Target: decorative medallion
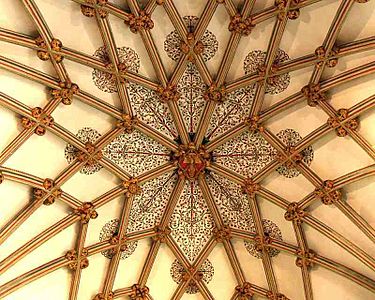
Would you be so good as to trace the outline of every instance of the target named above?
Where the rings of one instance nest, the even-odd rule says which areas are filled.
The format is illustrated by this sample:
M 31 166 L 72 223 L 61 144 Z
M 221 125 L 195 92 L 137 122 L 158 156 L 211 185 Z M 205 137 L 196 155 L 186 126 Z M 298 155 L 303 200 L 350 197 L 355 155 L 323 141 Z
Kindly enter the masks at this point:
M 271 163 L 276 154 L 276 150 L 258 133 L 243 132 L 244 133 L 222 145 L 215 150 L 212 155 L 214 161 L 228 168 L 245 176 L 250 177 L 258 172 L 268 164 Z
M 104 92 L 111 93 L 117 92 L 116 77 L 115 75 L 101 70 L 94 69 L 92 73 L 92 77 L 95 85 Z M 138 54 L 132 49 L 128 47 L 117 47 L 117 52 L 120 64 L 123 64 L 124 68 L 132 72 L 138 72 L 140 65 L 140 60 Z M 109 67 L 107 68 L 111 68 L 111 61 L 105 47 L 103 46 L 96 50 L 93 56 L 99 59 Z
M 257 73 L 264 65 L 267 53 L 263 51 L 259 50 L 254 50 L 249 53 L 246 57 L 244 61 L 244 68 L 245 74 Z M 285 90 L 288 86 L 290 82 L 290 77 L 289 73 L 283 73 L 285 74 L 275 76 L 268 79 L 273 79 L 267 81 L 265 92 L 271 94 L 276 94 L 280 93 Z M 276 66 L 281 63 L 289 60 L 290 59 L 287 53 L 279 48 L 274 61 L 272 65 Z
M 281 231 L 277 225 L 270 220 L 264 219 L 263 218 L 262 222 L 265 238 L 269 237 L 269 238 L 282 241 L 282 235 Z M 244 245 L 248 252 L 253 256 L 257 258 L 261 258 L 262 256 L 262 252 L 257 249 L 257 246 L 255 241 L 248 240 L 244 240 Z M 280 250 L 273 248 L 267 248 L 267 252 L 269 253 L 270 257 L 273 257 L 279 254 Z
M 169 57 L 177 62 L 179 60 L 183 53 L 182 41 L 177 31 L 176 30 L 168 34 L 164 43 L 164 49 Z M 207 61 L 213 57 L 216 53 L 218 49 L 218 42 L 214 34 L 206 29 L 200 41 L 203 47 L 202 53 L 201 53 L 204 61 Z M 187 27 L 189 33 L 193 33 L 197 24 L 198 24 L 199 18 L 195 16 L 184 16 L 183 19 Z
M 214 223 L 208 207 L 199 188 L 197 183 L 193 181 L 187 181 L 178 203 L 171 218 L 170 224 L 171 234 L 189 261 L 194 263 L 194 261 L 204 246 L 212 235 L 212 231 L 214 226 Z
M 214 268 L 211 262 L 210 262 L 207 258 L 200 267 L 197 273 L 203 281 L 207 284 L 211 281 L 214 274 Z M 184 279 L 185 274 L 187 273 L 186 271 L 180 262 L 176 259 L 172 264 L 170 271 L 171 276 L 174 281 L 178 284 L 180 284 Z M 186 293 L 191 294 L 195 294 L 199 292 L 199 288 L 193 280 L 192 281 L 191 279 L 186 288 Z
M 292 129 L 284 129 L 286 130 L 281 130 L 278 134 L 277 132 L 277 137 L 288 147 L 292 147 L 296 145 L 302 138 L 300 134 L 296 131 Z M 289 167 L 285 164 L 284 164 L 277 168 L 277 172 L 282 175 L 288 178 L 297 177 L 300 173 L 297 169 L 293 167 Z M 312 146 L 310 146 L 301 151 L 302 156 L 302 160 L 306 165 L 310 165 L 313 159 L 314 154 Z
M 136 130 L 129 134 L 124 133 L 115 138 L 114 140 L 103 149 L 103 155 L 133 176 L 134 177 L 161 165 L 169 161 L 170 154 L 169 150 L 159 143 Z
M 79 140 L 84 143 L 95 143 L 101 135 L 97 130 L 88 127 L 84 127 L 78 131 L 76 135 Z M 79 156 L 80 152 L 77 148 L 70 144 L 67 144 L 65 148 L 65 157 L 69 164 Z M 92 163 L 87 163 L 81 168 L 80 173 L 88 175 L 93 174 L 99 171 L 102 167 L 100 164 L 96 163 L 90 164 Z
M 130 212 L 128 233 L 144 230 L 152 228 L 160 223 L 164 211 L 177 180 L 175 173 L 168 173 L 147 182 L 142 185 L 142 192 L 134 197 L 133 204 Z
M 208 185 L 209 185 L 214 198 L 217 203 L 221 215 L 225 224 L 233 228 L 244 230 L 250 232 L 255 232 L 254 223 L 248 202 L 247 195 L 242 192 L 241 186 L 231 181 L 224 177 L 212 172 L 210 172 L 206 177 Z
M 100 233 L 99 239 L 101 242 L 110 240 L 112 238 L 118 235 L 119 225 L 119 219 L 113 219 L 105 224 L 102 229 Z M 121 259 L 125 259 L 131 255 L 132 255 L 136 248 L 138 243 L 137 241 L 133 241 L 126 244 L 125 250 L 121 251 Z M 115 254 L 115 252 L 112 248 L 107 250 L 101 252 L 101 254 L 107 258 L 111 259 Z

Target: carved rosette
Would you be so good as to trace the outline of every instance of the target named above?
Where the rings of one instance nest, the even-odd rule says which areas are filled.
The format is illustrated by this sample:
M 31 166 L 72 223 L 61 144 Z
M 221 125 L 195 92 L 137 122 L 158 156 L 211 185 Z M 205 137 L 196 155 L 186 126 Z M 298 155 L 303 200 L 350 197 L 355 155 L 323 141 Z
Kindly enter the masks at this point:
M 31 110 L 32 119 L 26 117 L 22 117 L 21 120 L 21 124 L 24 129 L 30 129 L 35 126 L 34 133 L 40 136 L 44 135 L 46 131 L 46 127 L 50 127 L 54 124 L 54 120 L 53 117 L 45 113 L 42 108 L 38 107 L 36 107 Z
M 226 97 L 226 91 L 225 86 L 217 86 L 216 83 L 212 83 L 207 89 L 204 93 L 203 96 L 206 101 L 213 101 L 219 103 L 221 103 L 225 101 Z
M 237 33 L 243 35 L 249 35 L 254 27 L 255 27 L 255 25 L 250 17 L 243 19 L 244 18 L 240 15 L 242 14 L 237 14 L 232 17 L 228 27 L 229 31 Z
M 122 118 L 121 120 L 117 120 L 116 125 L 116 126 L 120 128 L 124 128 L 124 131 L 129 134 L 130 134 L 134 131 L 135 127 L 138 123 L 138 119 L 135 117 L 131 117 L 130 115 L 126 114 L 122 114 Z
M 138 242 L 136 241 L 128 241 L 126 235 L 120 238 L 119 233 L 119 225 L 120 219 L 113 219 L 106 223 L 102 228 L 99 237 L 100 242 L 108 241 L 112 245 L 120 245 L 119 250 L 121 252 L 120 257 L 123 260 L 132 255 L 137 248 Z M 114 248 L 102 251 L 101 254 L 108 259 L 112 259 L 116 253 L 117 250 Z
M 187 145 L 180 145 L 179 150 L 171 155 L 171 160 L 175 162 L 179 168 L 178 173 L 181 178 L 185 178 L 192 181 L 197 179 L 204 171 L 206 167 L 210 164 L 211 154 L 207 152 L 203 145 L 197 150 L 193 142 Z
M 251 300 L 254 293 L 252 290 L 251 284 L 249 282 L 245 282 L 241 285 L 236 286 L 235 290 L 237 294 L 237 298 L 235 299 L 242 300 Z
M 308 102 L 308 105 L 313 107 L 318 105 L 319 103 L 319 101 L 324 101 L 328 100 L 328 97 L 326 92 L 321 91 L 321 89 L 320 84 L 309 84 L 304 87 L 303 87 L 301 91 L 303 95 L 307 98 Z
M 315 196 L 321 200 L 323 204 L 328 205 L 330 205 L 342 199 L 342 192 L 338 189 L 334 190 L 334 182 L 331 180 L 327 180 L 323 183 L 322 187 L 315 189 Z
M 136 33 L 141 30 L 149 30 L 153 28 L 154 27 L 154 23 L 151 18 L 151 15 L 146 13 L 145 11 L 141 10 L 138 15 L 138 16 L 133 15 L 135 14 L 129 14 L 128 20 L 123 21 L 130 27 L 131 32 Z
M 336 56 L 339 52 L 339 48 L 334 46 L 331 51 L 328 52 L 322 45 L 315 50 L 315 54 L 316 58 L 320 60 L 317 64 L 318 67 L 322 67 L 326 64 L 327 66 L 331 68 L 336 66 L 338 62 L 338 58 Z
M 167 241 L 167 237 L 170 235 L 171 231 L 171 230 L 168 226 L 163 229 L 161 226 L 156 226 L 155 225 L 154 230 L 156 234 L 151 238 L 155 241 L 158 241 L 162 243 L 164 243 Z
M 52 57 L 55 61 L 56 63 L 60 63 L 63 59 L 63 56 L 59 54 L 50 54 L 49 50 L 48 49 L 47 44 L 41 36 L 38 36 L 35 40 L 36 45 L 40 48 L 44 49 L 46 50 L 37 50 L 37 55 L 40 59 L 44 61 L 48 60 Z M 62 43 L 60 40 L 56 39 L 52 39 L 50 46 L 51 50 L 56 52 L 60 52 L 62 48 Z
M 279 9 L 278 18 L 279 20 L 283 20 L 286 17 L 291 20 L 294 20 L 298 18 L 300 14 L 300 12 L 299 8 L 293 7 L 295 6 L 301 1 L 299 0 L 292 0 L 289 8 L 287 8 L 288 0 L 275 0 L 275 7 Z
M 179 99 L 181 95 L 178 91 L 176 85 L 172 85 L 170 84 L 165 87 L 159 86 L 157 90 L 157 92 L 162 102 L 166 103 L 170 101 L 175 102 L 177 102 Z
M 145 300 L 149 299 L 147 297 L 149 294 L 149 288 L 146 286 L 142 286 L 138 284 L 134 284 L 131 288 L 132 291 L 130 295 L 129 295 L 131 300 Z
M 260 185 L 259 184 L 254 182 L 251 178 L 246 178 L 243 183 L 242 186 L 242 192 L 245 194 L 249 194 L 247 195 L 252 196 L 260 189 Z
M 108 2 L 108 0 L 85 0 L 85 4 L 86 3 L 90 5 L 86 5 L 82 4 L 81 7 L 81 13 L 87 17 L 94 17 L 96 12 L 98 13 L 98 15 L 102 18 L 106 18 L 108 14 L 108 12 L 102 8 L 105 7 Z
M 258 116 L 252 116 L 248 118 L 244 122 L 248 127 L 249 132 L 253 133 L 258 132 L 262 132 L 264 131 L 264 127 L 263 126 L 260 122 L 260 117 Z
M 309 250 L 306 252 L 302 250 L 297 250 L 296 254 L 298 255 L 297 259 L 296 260 L 296 265 L 301 268 L 304 267 L 310 268 L 313 267 L 314 263 L 313 260 L 316 256 L 316 254 L 314 251 L 310 250 Z
M 80 216 L 81 222 L 85 224 L 86 223 L 88 223 L 90 219 L 96 219 L 98 216 L 98 214 L 95 209 L 93 204 L 90 202 L 84 202 L 82 205 L 74 210 L 74 214 Z
M 212 279 L 214 274 L 214 269 L 210 261 L 207 259 L 204 261 L 197 271 L 192 267 L 187 270 L 185 270 L 182 264 L 176 259 L 172 264 L 170 270 L 170 274 L 173 280 L 179 285 L 182 281 L 188 281 L 188 284 L 186 288 L 186 293 L 191 294 L 195 294 L 199 292 L 199 289 L 194 279 L 198 281 L 203 281 L 208 284 Z
M 184 16 L 183 20 L 188 30 L 187 37 L 186 41 L 182 40 L 181 39 L 177 31 L 175 30 L 168 34 L 164 43 L 164 49 L 169 57 L 177 62 L 181 58 L 182 54 L 188 55 L 187 56 L 188 61 L 193 62 L 195 55 L 200 55 L 204 61 L 208 61 L 210 59 L 214 56 L 218 49 L 218 42 L 214 34 L 206 29 L 200 40 L 196 39 L 193 33 L 199 21 L 199 18 L 195 16 Z
M 78 85 L 71 82 L 59 82 L 60 89 L 52 89 L 51 94 L 52 98 L 66 105 L 70 105 L 71 104 L 73 99 L 73 95 L 78 94 L 79 90 L 79 89 Z
M 249 254 L 257 258 L 262 258 L 263 250 L 267 252 L 270 257 L 275 257 L 281 252 L 277 249 L 269 247 L 274 240 L 282 241 L 282 235 L 281 231 L 277 225 L 271 221 L 266 219 L 262 219 L 262 225 L 264 234 L 261 237 L 260 235 L 256 236 L 254 240 L 245 240 L 244 245 Z
M 231 238 L 231 230 L 229 226 L 224 226 L 221 228 L 214 228 L 212 232 L 217 242 L 222 242 L 226 240 L 230 240 Z
M 65 258 L 70 262 L 68 265 L 69 269 L 74 270 L 76 270 L 78 266 L 80 269 L 84 269 L 88 267 L 89 266 L 89 262 L 87 257 L 88 255 L 88 249 L 84 248 L 83 247 L 80 257 L 78 257 L 78 252 L 75 250 L 70 250 L 65 254 Z
M 276 157 L 279 162 L 282 163 L 283 161 L 283 167 L 287 169 L 291 169 L 295 168 L 295 166 L 301 163 L 304 159 L 303 152 L 296 152 L 296 150 L 294 146 L 287 146 L 285 150 L 285 154 L 279 152 Z
M 139 187 L 138 179 L 136 178 L 130 178 L 130 179 L 123 182 L 124 190 L 125 188 L 124 193 L 127 198 L 129 198 L 129 197 L 141 194 L 142 190 L 140 186 Z
M 305 217 L 306 213 L 307 212 L 303 209 L 299 207 L 297 202 L 293 202 L 288 205 L 287 210 L 284 215 L 284 218 L 288 221 L 293 221 L 297 223 L 297 224 L 301 224 L 303 221 L 303 217 Z
M 56 189 L 52 191 L 51 190 L 55 187 L 55 183 L 52 179 L 46 178 L 43 183 L 44 191 L 43 189 L 35 188 L 33 190 L 33 194 L 35 199 L 38 200 L 44 197 L 48 194 L 50 194 L 43 202 L 44 205 L 50 205 L 54 203 L 56 199 L 60 197 L 62 194 L 62 190 L 60 189 Z
M 349 119 L 349 113 L 348 109 L 339 109 L 337 112 L 337 116 L 333 117 L 331 117 L 327 120 L 327 124 L 332 128 L 335 129 L 337 136 L 341 137 L 345 137 L 348 133 L 348 129 L 355 131 L 357 131 L 359 127 L 359 118 L 357 118 Z
M 106 297 L 104 293 L 100 293 L 95 296 L 92 300 L 113 300 L 114 298 L 114 294 L 111 290 Z
M 275 300 L 291 300 L 288 298 L 284 295 L 280 293 L 275 293 L 271 291 L 268 291 L 266 297 L 268 298 L 266 299 Z

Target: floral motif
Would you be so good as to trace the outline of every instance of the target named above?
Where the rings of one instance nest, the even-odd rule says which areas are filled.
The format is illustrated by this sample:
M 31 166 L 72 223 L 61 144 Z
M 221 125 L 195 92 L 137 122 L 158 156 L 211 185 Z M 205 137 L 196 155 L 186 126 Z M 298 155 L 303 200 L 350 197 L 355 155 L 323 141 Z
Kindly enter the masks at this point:
M 255 27 L 255 25 L 250 17 L 243 19 L 242 15 L 238 13 L 232 17 L 228 27 L 229 31 L 244 35 L 249 35 L 254 27 Z
M 349 119 L 349 110 L 347 109 L 339 109 L 336 116 L 334 117 L 330 117 L 327 121 L 327 123 L 330 127 L 335 129 L 337 136 L 342 137 L 346 137 L 344 136 L 348 135 L 348 130 L 350 130 L 357 131 L 359 127 L 359 117 L 355 118 Z
M 133 176 L 136 177 L 141 174 L 165 163 L 169 161 L 169 151 L 162 145 L 136 130 L 135 130 L 130 134 L 124 133 L 115 138 L 114 140 L 103 149 L 103 155 Z
M 252 133 L 246 132 L 229 141 L 215 150 L 212 155 L 214 161 L 232 170 L 249 177 L 260 171 L 263 168 L 272 161 L 276 154 L 276 150 L 258 133 Z
M 171 235 L 175 240 L 190 262 L 193 262 L 209 239 L 212 234 L 214 223 L 208 207 L 199 188 L 195 182 L 190 181 L 185 184 L 184 189 L 170 221 Z
M 177 31 L 174 31 L 167 35 L 166 39 L 164 43 L 164 49 L 169 57 L 173 60 L 178 61 L 182 55 L 184 51 L 184 47 L 180 47 L 182 42 L 179 35 Z M 213 57 L 216 53 L 218 49 L 218 42 L 214 34 L 206 29 L 200 41 L 202 47 L 202 56 L 204 61 L 207 61 Z M 197 24 L 198 24 L 199 18 L 195 16 L 184 16 L 184 20 L 189 32 L 193 33 Z
M 215 110 L 210 120 L 210 124 L 207 133 L 207 138 L 212 139 L 221 135 L 233 128 L 235 126 L 246 120 L 250 112 L 250 108 L 254 98 L 255 90 L 253 86 L 247 86 L 249 87 L 242 88 L 226 94 L 227 101 L 225 101 L 215 106 Z
M 211 281 L 214 274 L 214 268 L 211 262 L 207 259 L 206 259 L 200 267 L 196 273 L 197 274 L 199 274 L 200 279 L 204 281 L 204 282 L 208 284 Z M 174 281 L 178 284 L 182 282 L 184 280 L 184 276 L 187 272 L 182 265 L 178 260 L 175 260 L 172 264 L 170 271 L 171 276 Z M 186 288 L 186 293 L 191 294 L 195 294 L 199 292 L 199 288 L 193 280 L 192 281 L 191 279 Z
M 168 173 L 147 182 L 142 185 L 142 191 L 140 195 L 135 195 L 130 213 L 128 231 L 128 233 L 152 228 L 160 223 L 164 211 L 177 179 L 177 176 L 173 173 Z
M 277 137 L 288 147 L 292 147 L 296 145 L 302 138 L 298 132 L 292 129 L 285 129 L 277 133 Z M 277 172 L 285 177 L 290 178 L 298 176 L 301 173 L 295 167 L 291 167 L 285 163 L 277 168 Z M 302 160 L 306 165 L 310 165 L 313 159 L 314 154 L 312 146 L 310 146 L 301 151 Z
M 131 83 L 128 85 L 129 97 L 134 114 L 136 114 L 138 119 L 143 121 L 148 125 L 161 133 L 173 138 L 173 139 L 177 137 L 177 132 L 170 113 L 166 104 L 162 101 L 155 101 L 155 99 L 160 99 L 159 94 L 155 91 L 149 89 L 137 84 Z
M 100 70 L 94 69 L 92 73 L 92 77 L 95 85 L 104 92 L 111 93 L 117 92 L 116 75 L 111 73 Z M 122 64 L 123 68 L 124 69 L 137 73 L 140 67 L 140 60 L 138 54 L 132 49 L 128 47 L 118 47 L 117 52 L 120 64 Z M 112 68 L 110 58 L 104 45 L 96 50 L 93 56 L 97 58 L 107 65 L 109 70 Z
M 282 235 L 281 231 L 277 225 L 270 220 L 264 219 L 262 221 L 265 239 L 269 239 L 265 241 L 261 241 L 262 244 L 272 243 L 272 240 L 278 240 L 282 241 Z M 257 241 L 248 240 L 244 240 L 244 245 L 248 252 L 253 256 L 257 258 L 261 258 L 263 253 L 259 244 L 257 244 Z M 273 248 L 267 248 L 267 251 L 270 257 L 273 257 L 279 254 L 280 250 Z
M 260 69 L 264 65 L 267 53 L 263 51 L 259 50 L 254 50 L 247 55 L 244 62 L 244 68 L 245 74 L 258 73 Z M 265 92 L 271 94 L 278 94 L 285 90 L 288 86 L 290 82 L 290 77 L 289 73 L 283 73 L 285 74 L 272 76 L 267 81 Z M 290 59 L 287 53 L 283 50 L 279 49 L 273 62 L 274 68 L 278 65 Z
M 119 219 L 113 219 L 106 223 L 103 227 L 100 233 L 99 239 L 101 242 L 111 240 L 112 238 L 117 236 L 119 232 Z M 133 241 L 125 244 L 125 247 L 122 249 L 121 254 L 121 259 L 125 259 L 131 255 L 133 254 L 133 253 L 136 249 L 138 243 L 137 241 Z M 107 258 L 111 259 L 115 254 L 115 250 L 114 249 L 111 249 L 103 251 L 100 253 Z
M 206 176 L 208 185 L 210 186 L 211 191 L 218 206 L 222 217 L 225 224 L 231 227 L 251 232 L 254 232 L 254 224 L 248 201 L 247 196 L 243 194 L 239 185 L 215 173 L 211 172 Z
M 76 135 L 78 139 L 84 143 L 95 143 L 101 135 L 97 130 L 88 127 L 84 127 L 78 131 Z M 70 144 L 67 144 L 65 148 L 65 157 L 69 164 L 70 163 L 76 159 L 80 155 L 80 151 L 77 148 Z M 80 173 L 87 175 L 93 174 L 99 171 L 102 167 L 99 163 L 87 163 L 81 168 Z
M 178 104 L 186 126 L 189 132 L 195 132 L 202 114 L 205 104 L 205 100 L 203 96 L 207 88 L 203 81 L 197 68 L 194 64 L 189 62 L 186 69 L 177 86 L 177 89 L 181 96 Z

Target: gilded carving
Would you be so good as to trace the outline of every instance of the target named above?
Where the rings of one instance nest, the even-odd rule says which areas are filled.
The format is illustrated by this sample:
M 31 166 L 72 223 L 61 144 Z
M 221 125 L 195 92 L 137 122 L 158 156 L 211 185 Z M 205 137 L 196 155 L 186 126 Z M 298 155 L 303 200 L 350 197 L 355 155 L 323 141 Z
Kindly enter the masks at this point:
M 145 286 L 142 286 L 138 284 L 135 284 L 131 287 L 132 291 L 130 295 L 129 295 L 131 300 L 145 300 L 149 299 L 147 297 L 149 294 L 149 288 Z
M 224 86 L 217 86 L 217 84 L 216 83 L 212 83 L 207 89 L 203 95 L 204 99 L 207 101 L 212 101 L 220 103 L 220 102 L 224 102 L 224 101 L 226 98 L 226 90 Z
M 279 20 L 282 20 L 286 17 L 291 20 L 294 20 L 298 18 L 300 14 L 300 12 L 299 8 L 292 8 L 287 9 L 288 0 L 276 0 L 275 3 L 275 8 L 276 6 L 279 10 L 278 17 Z M 292 1 L 292 4 L 296 5 L 298 1 Z
M 263 126 L 260 122 L 260 117 L 255 115 L 250 117 L 245 120 L 245 125 L 249 126 L 248 127 L 249 132 L 253 133 L 258 132 L 262 132 L 264 131 L 264 127 Z
M 138 183 L 138 179 L 136 178 L 130 178 L 129 180 L 125 180 L 123 183 L 124 189 L 125 187 L 124 193 L 127 198 L 129 198 L 129 197 L 141 194 L 142 190 Z
M 77 159 L 81 162 L 85 162 L 85 166 L 93 166 L 97 164 L 97 160 L 98 162 L 103 156 L 102 151 L 97 151 L 97 150 L 93 143 L 88 141 L 88 142 L 85 143 L 85 148 L 86 152 L 80 151 L 77 155 Z
M 237 294 L 237 298 L 235 299 L 242 300 L 251 300 L 254 293 L 252 290 L 251 284 L 249 282 L 245 282 L 241 285 L 236 286 L 235 290 Z
M 248 194 L 248 195 L 252 196 L 260 189 L 260 185 L 252 180 L 249 176 L 248 178 L 245 179 L 242 185 L 242 190 L 244 194 Z
M 41 36 L 38 36 L 35 40 L 36 45 L 40 48 L 44 49 L 46 50 L 37 50 L 37 55 L 40 59 L 44 61 L 49 60 L 51 56 L 56 61 L 54 62 L 59 63 L 63 60 L 63 56 L 59 54 L 50 54 L 48 49 L 47 44 Z M 56 39 L 52 39 L 50 46 L 51 50 L 55 51 L 56 52 L 60 52 L 62 48 L 62 43 L 60 40 Z
M 296 260 L 296 265 L 301 268 L 305 266 L 305 267 L 310 268 L 314 265 L 313 260 L 316 256 L 316 254 L 314 251 L 310 250 L 309 250 L 306 252 L 302 250 L 298 250 L 297 253 L 298 256 Z
M 243 19 L 243 17 L 239 14 L 237 14 L 232 17 L 228 27 L 229 31 L 244 35 L 249 35 L 254 27 L 255 27 L 255 25 L 250 17 Z
M 305 217 L 306 213 L 303 209 L 299 207 L 297 202 L 293 202 L 288 205 L 287 210 L 284 215 L 285 219 L 288 221 L 294 221 L 298 224 L 301 224 L 303 221 L 303 217 Z
M 170 84 L 165 87 L 159 86 L 157 90 L 157 92 L 159 95 L 161 100 L 166 103 L 170 101 L 172 101 L 177 102 L 181 96 L 177 89 L 177 86 L 175 85 L 170 85 Z
M 90 219 L 96 219 L 98 216 L 98 214 L 95 209 L 93 204 L 90 202 L 84 202 L 82 205 L 74 210 L 74 214 L 80 216 L 82 224 L 83 223 L 88 223 Z
M 223 242 L 223 241 L 231 239 L 231 230 L 229 226 L 224 226 L 221 228 L 214 228 L 213 230 L 213 234 L 217 242 Z
M 62 194 L 62 190 L 60 189 L 56 189 L 53 191 L 50 190 L 55 186 L 54 180 L 48 178 L 44 180 L 43 186 L 45 190 L 40 189 L 36 188 L 33 189 L 33 193 L 34 197 L 38 200 L 44 197 L 48 194 L 50 194 L 43 202 L 44 205 L 50 205 L 54 203 L 56 199 L 60 197 Z
M 339 189 L 333 190 L 334 186 L 334 182 L 331 180 L 327 180 L 323 183 L 322 187 L 318 188 L 315 189 L 315 196 L 321 200 L 323 204 L 328 205 L 332 204 L 340 200 L 342 196 L 342 192 Z
M 349 116 L 349 112 L 348 109 L 339 109 L 337 112 L 337 116 L 333 117 L 330 117 L 327 121 L 327 123 L 330 127 L 335 129 L 337 136 L 342 137 L 348 135 L 348 129 L 355 131 L 357 131 L 359 127 L 359 119 L 357 118 L 353 118 L 348 120 Z
M 317 64 L 318 67 L 323 67 L 326 62 L 327 66 L 331 68 L 336 66 L 338 62 L 338 58 L 336 56 L 339 52 L 339 48 L 334 46 L 331 51 L 328 52 L 324 47 L 325 46 L 320 46 L 315 50 L 315 54 L 316 58 L 320 60 Z
M 61 102 L 66 105 L 70 105 L 72 103 L 73 97 L 74 94 L 78 94 L 79 90 L 79 89 L 78 85 L 69 81 L 67 82 L 59 82 L 59 85 L 61 89 L 53 89 L 51 92 L 52 98 L 56 100 Z
M 161 243 L 165 243 L 167 241 L 167 237 L 170 235 L 171 231 L 171 230 L 168 226 L 163 229 L 161 226 L 156 226 L 155 225 L 154 230 L 156 234 L 156 235 L 151 238 L 155 241 L 160 241 Z
M 192 181 L 197 179 L 198 177 L 205 169 L 210 163 L 211 158 L 211 154 L 207 152 L 203 146 L 197 149 L 194 143 L 191 142 L 187 145 L 180 145 L 178 151 L 173 153 L 171 157 L 172 161 L 176 163 L 178 167 L 178 173 L 181 178 L 185 178 Z
M 122 114 L 122 119 L 117 121 L 116 124 L 117 127 L 124 128 L 124 131 L 129 134 L 133 132 L 135 128 L 134 126 L 138 124 L 138 119 L 135 117 L 131 117 L 130 115 L 126 114 Z
M 304 87 L 303 87 L 301 91 L 303 95 L 307 98 L 308 102 L 308 105 L 313 107 L 319 104 L 319 101 L 326 101 L 328 98 L 326 92 L 322 91 L 321 90 L 320 84 L 309 84 Z
M 128 20 L 123 21 L 130 27 L 131 32 L 136 33 L 141 29 L 145 30 L 149 30 L 153 28 L 154 27 L 154 23 L 151 18 L 150 14 L 147 14 L 145 11 L 141 10 L 138 16 L 133 15 L 135 14 L 130 14 Z
M 70 262 L 68 265 L 69 269 L 74 270 L 76 270 L 78 266 L 81 269 L 87 268 L 89 266 L 89 262 L 87 257 L 88 255 L 88 250 L 85 248 L 83 248 L 81 252 L 81 254 L 79 258 L 78 257 L 78 252 L 75 250 L 70 250 L 65 254 L 65 258 Z
M 46 131 L 46 127 L 51 127 L 54 123 L 54 118 L 44 112 L 42 108 L 38 107 L 36 107 L 31 110 L 31 114 L 34 119 L 34 120 L 31 119 L 26 117 L 22 117 L 21 120 L 21 124 L 24 129 L 30 129 L 35 126 L 34 133 L 40 136 L 44 135 Z
M 85 0 L 86 3 L 92 5 L 92 6 L 82 4 L 81 7 L 81 11 L 83 14 L 84 15 L 88 17 L 94 17 L 96 12 L 97 12 L 100 17 L 102 18 L 106 18 L 108 14 L 108 12 L 101 7 L 104 7 L 108 2 L 108 0 Z

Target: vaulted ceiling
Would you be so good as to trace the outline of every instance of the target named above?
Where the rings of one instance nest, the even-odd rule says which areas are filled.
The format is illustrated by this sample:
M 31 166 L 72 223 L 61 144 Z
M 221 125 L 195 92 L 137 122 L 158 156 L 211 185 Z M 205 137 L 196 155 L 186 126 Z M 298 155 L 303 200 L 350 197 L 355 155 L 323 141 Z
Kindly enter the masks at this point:
M 0 8 L 0 299 L 92 299 L 99 300 L 122 299 L 224 299 L 296 299 L 373 299 L 375 291 L 375 197 L 375 1 L 354 0 L 1 0 Z

